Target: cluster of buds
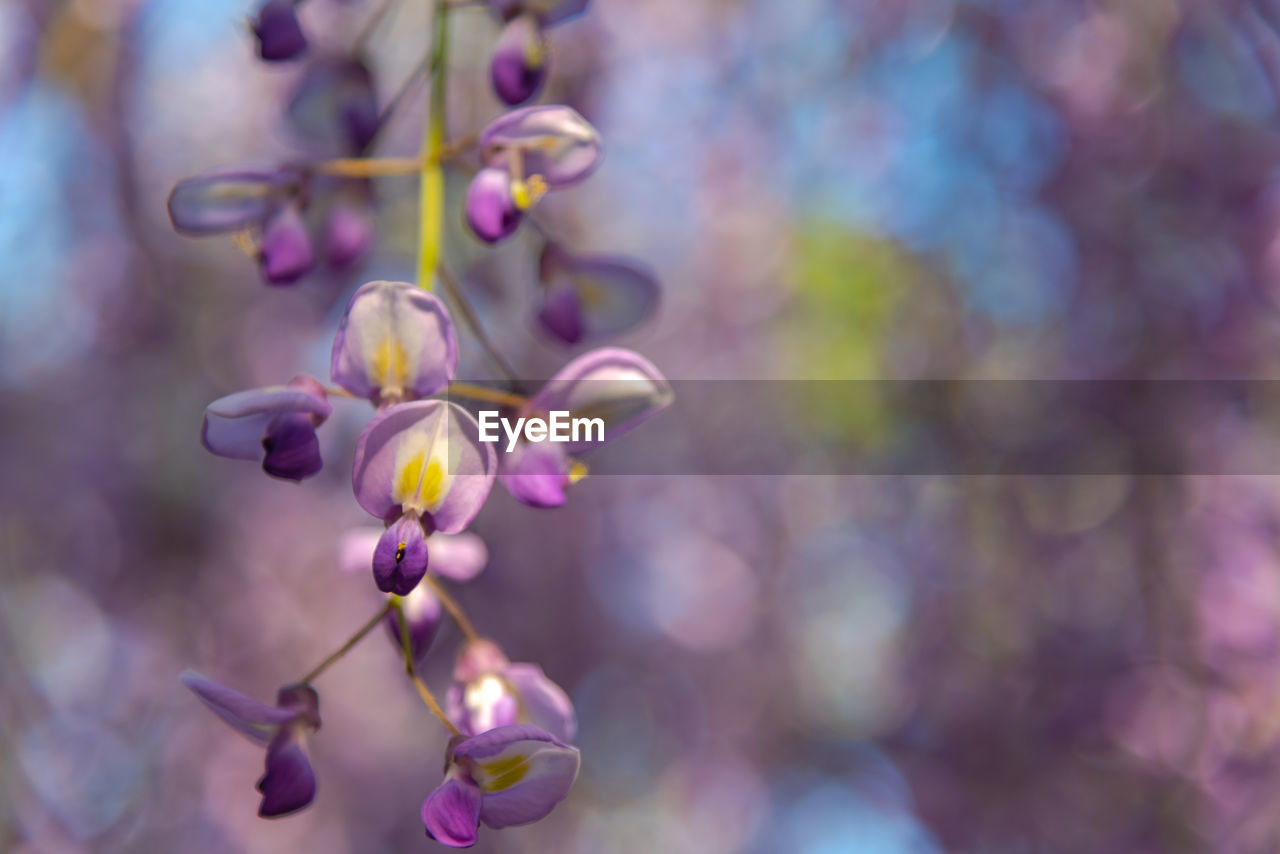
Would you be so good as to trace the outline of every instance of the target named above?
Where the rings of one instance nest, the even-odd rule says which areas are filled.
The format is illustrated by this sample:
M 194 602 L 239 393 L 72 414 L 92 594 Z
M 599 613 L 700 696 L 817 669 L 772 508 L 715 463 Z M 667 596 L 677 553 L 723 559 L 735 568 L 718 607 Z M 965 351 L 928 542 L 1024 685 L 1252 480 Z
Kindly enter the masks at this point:
M 631 350 L 605 346 L 578 355 L 531 395 L 456 381 L 459 347 L 450 310 L 431 291 L 434 274 L 417 283 L 372 281 L 355 289 L 333 339 L 328 382 L 300 374 L 283 384 L 233 393 L 207 406 L 201 441 L 216 456 L 255 461 L 272 477 L 301 482 L 323 469 L 318 435 L 337 401 L 368 404 L 373 411 L 354 448 L 352 490 L 356 503 L 380 524 L 349 532 L 337 546 L 339 564 L 349 572 L 369 572 L 386 602 L 368 622 L 312 672 L 281 688 L 273 706 L 190 672 L 183 683 L 232 727 L 266 748 L 265 771 L 258 783 L 262 817 L 286 816 L 313 803 L 318 785 L 308 755 L 308 739 L 320 729 L 319 696 L 312 682 L 358 641 L 383 624 L 413 686 L 449 733 L 443 782 L 424 798 L 421 815 L 427 835 L 448 846 L 474 844 L 480 824 L 498 828 L 535 822 L 566 797 L 578 772 L 577 721 L 569 696 L 534 663 L 513 663 L 494 639 L 480 635 L 445 585 L 473 579 L 487 564 L 487 546 L 469 528 L 498 481 L 519 501 L 534 507 L 558 507 L 587 470 L 579 456 L 630 431 L 671 403 L 672 390 L 655 365 Z M 363 63 L 322 60 L 308 72 L 290 107 L 298 123 L 338 127 L 348 155 L 345 175 L 321 164 L 293 164 L 271 171 L 223 171 L 180 181 L 168 202 L 175 227 L 190 234 L 248 233 L 269 284 L 295 282 L 316 265 L 317 233 L 330 265 L 350 265 L 372 241 L 372 193 L 357 167 L 380 125 Z M 508 112 L 477 135 L 482 167 L 473 179 L 464 214 L 477 235 L 490 243 L 506 238 L 544 193 L 583 180 L 600 161 L 599 135 L 578 113 L 566 106 L 535 106 Z M 547 240 L 541 253 L 539 327 L 568 343 L 617 334 L 651 311 L 657 299 L 657 283 L 641 265 L 611 256 L 577 255 Z M 555 4 L 504 2 L 492 4 L 507 24 L 494 57 L 494 87 L 508 103 L 532 98 L 545 74 L 544 28 L 584 9 L 581 1 Z M 458 400 L 485 401 L 523 419 L 564 411 L 600 420 L 603 432 L 567 442 L 516 441 L 505 447 L 484 441 L 476 417 Z M 273 0 L 261 7 L 254 25 L 264 60 L 290 60 L 307 50 L 294 3 Z M 418 675 L 447 612 L 464 638 L 443 704 Z M 436 27 L 444 27 L 445 4 L 438 3 Z

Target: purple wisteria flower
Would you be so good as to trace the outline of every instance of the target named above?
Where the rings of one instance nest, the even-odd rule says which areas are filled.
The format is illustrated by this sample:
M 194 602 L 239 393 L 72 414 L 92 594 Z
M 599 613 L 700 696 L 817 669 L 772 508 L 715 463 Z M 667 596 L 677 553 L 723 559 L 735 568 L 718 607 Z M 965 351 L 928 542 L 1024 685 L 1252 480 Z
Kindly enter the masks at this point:
M 340 323 L 331 354 L 331 377 L 336 384 L 356 396 L 368 399 L 377 405 L 431 395 L 443 391 L 455 375 L 458 355 L 456 336 L 448 312 L 438 298 L 408 283 L 376 281 L 364 285 L 354 294 Z
M 426 573 L 429 557 L 425 539 L 432 533 L 456 534 L 468 526 L 485 502 L 496 473 L 496 459 L 492 445 L 479 442 L 479 427 L 471 415 L 456 404 L 432 400 L 398 404 L 382 411 L 366 426 L 357 443 L 352 483 L 358 504 L 372 515 L 389 523 L 374 550 L 372 565 L 378 589 L 399 595 L 408 594 Z
M 357 155 L 362 154 L 377 134 L 379 127 L 379 105 L 372 71 L 361 58 L 354 56 L 324 57 L 310 63 L 289 101 L 287 114 L 293 127 L 305 138 L 340 154 Z
M 427 538 L 428 573 L 460 583 L 470 581 L 483 570 L 489 558 L 484 541 L 473 533 L 450 535 L 437 533 Z M 409 631 L 411 655 L 415 661 L 421 661 L 428 651 L 443 617 L 442 605 L 429 585 L 423 580 L 402 599 L 401 605 Z M 346 572 L 366 571 L 383 532 L 375 528 L 349 532 L 344 538 L 341 547 L 341 568 Z M 402 643 L 399 618 L 393 610 L 386 618 L 386 625 L 395 648 L 399 649 Z
M 544 817 L 568 795 L 579 769 L 580 757 L 577 749 L 561 742 L 549 733 L 534 726 L 511 724 L 471 737 L 455 737 L 450 743 L 446 757 L 445 780 L 425 800 L 422 807 L 422 817 L 428 836 L 450 847 L 468 847 L 476 843 L 480 822 L 494 829 L 531 823 Z
M 302 54 L 307 49 L 307 41 L 298 19 L 295 0 L 268 0 L 260 8 L 251 26 L 258 43 L 258 53 L 263 60 L 273 62 L 290 60 Z
M 181 233 L 196 236 L 229 233 L 247 229 L 262 228 L 271 217 L 304 192 L 307 178 L 301 171 L 290 166 L 270 171 L 256 170 L 231 170 L 215 171 L 183 179 L 176 184 L 167 201 L 168 212 L 175 229 Z
M 586 340 L 617 335 L 637 326 L 653 314 L 659 299 L 659 284 L 652 272 L 632 259 L 616 256 L 593 254 L 573 255 L 554 243 L 547 243 L 540 258 L 539 275 L 542 287 L 542 303 L 537 316 L 540 323 L 547 332 L 567 344 L 576 344 Z
M 522 108 L 506 114 L 488 125 L 479 137 L 478 148 L 483 164 L 469 186 L 466 202 L 466 215 L 473 232 L 484 241 L 494 243 L 510 235 L 518 225 L 524 212 L 534 205 L 546 192 L 571 186 L 586 178 L 598 166 L 602 151 L 598 132 L 570 106 L 549 105 Z
M 537 726 L 563 742 L 572 742 L 577 728 L 575 711 L 567 694 L 545 675 L 541 667 L 532 663 L 511 663 L 495 643 L 484 639 L 467 644 L 460 654 L 454 670 L 455 683 L 449 688 L 445 698 L 446 714 L 466 735 L 476 735 L 499 727 L 517 723 Z
M 260 268 L 266 283 L 274 285 L 285 285 L 295 283 L 314 268 L 315 256 L 310 235 L 299 210 L 292 206 L 286 206 L 277 212 L 267 221 L 258 249 Z
M 547 43 L 544 28 L 581 13 L 587 5 L 587 0 L 560 0 L 556 2 L 520 2 L 516 0 L 491 0 L 490 8 L 506 22 L 496 44 L 490 68 L 493 87 L 499 99 L 510 106 L 519 105 L 534 97 L 541 88 L 549 71 Z
M 578 441 L 532 444 L 523 441 L 501 459 L 500 479 L 514 498 L 530 506 L 551 507 L 563 505 L 566 489 L 586 472 L 571 456 L 620 437 L 665 409 L 675 399 L 671 387 L 653 364 L 635 352 L 620 348 L 600 348 L 583 354 L 561 369 L 519 412 L 519 416 L 544 415 L 553 411 L 570 411 L 573 417 L 600 418 L 604 425 L 601 441 L 597 441 L 586 434 Z
M 323 386 L 311 376 L 297 375 L 288 384 L 237 392 L 219 399 L 206 406 L 201 436 L 202 444 L 213 454 L 236 459 L 262 459 L 263 470 L 274 477 L 299 481 L 320 471 L 322 463 L 316 430 L 332 412 Z
M 315 798 L 316 778 L 306 752 L 306 736 L 320 727 L 317 694 L 311 686 L 303 684 L 292 685 L 280 688 L 275 706 L 267 705 L 188 670 L 181 675 L 181 682 L 230 726 L 256 743 L 266 747 L 265 773 L 255 785 L 262 797 L 258 815 L 265 818 L 281 817 L 305 808 Z

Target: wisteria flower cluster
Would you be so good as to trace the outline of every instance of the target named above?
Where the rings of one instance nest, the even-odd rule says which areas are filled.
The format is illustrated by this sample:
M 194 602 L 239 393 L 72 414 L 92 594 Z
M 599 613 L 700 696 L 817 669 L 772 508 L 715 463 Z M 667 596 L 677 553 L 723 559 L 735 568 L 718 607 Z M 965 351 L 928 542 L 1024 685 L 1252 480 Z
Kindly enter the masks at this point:
M 235 234 L 257 259 L 268 284 L 296 283 L 321 262 L 348 268 L 372 247 L 375 210 L 372 178 L 415 173 L 422 186 L 419 281 L 368 281 L 353 292 L 333 339 L 328 382 L 300 374 L 279 385 L 236 392 L 207 405 L 201 439 L 218 456 L 255 461 L 272 477 L 302 482 L 323 468 L 318 435 L 337 400 L 368 403 L 374 411 L 355 445 L 351 488 L 357 504 L 379 523 L 344 536 L 337 563 L 350 572 L 369 572 L 386 601 L 371 619 L 312 671 L 281 689 L 270 706 L 195 673 L 184 673 L 182 682 L 228 724 L 266 749 L 260 816 L 288 815 L 312 804 L 318 785 L 307 751 L 321 724 L 316 679 L 360 640 L 383 624 L 423 702 L 449 732 L 442 783 L 421 802 L 425 833 L 446 846 L 474 845 L 480 823 L 496 829 L 537 821 L 567 796 L 579 769 L 575 712 L 569 696 L 534 663 L 513 663 L 496 640 L 479 634 L 445 584 L 466 582 L 482 571 L 488 558 L 484 541 L 468 530 L 498 480 L 517 500 L 534 507 L 558 507 L 587 470 L 578 456 L 629 431 L 671 403 L 671 388 L 653 364 L 633 351 L 607 346 L 580 354 L 528 397 L 512 376 L 506 389 L 457 381 L 459 344 L 449 307 L 430 291 L 442 280 L 451 299 L 465 303 L 465 293 L 440 262 L 441 172 L 455 146 L 443 140 L 448 4 L 437 2 L 433 51 L 423 66 L 433 74 L 425 149 L 418 158 L 375 158 L 366 155 L 382 124 L 368 66 L 356 56 L 312 58 L 288 110 L 298 127 L 335 131 L 337 160 L 288 164 L 273 170 L 229 169 L 187 179 L 176 185 L 168 204 L 175 228 L 189 234 Z M 522 107 L 499 117 L 474 137 L 479 162 L 462 213 L 480 240 L 497 243 L 512 234 L 543 194 L 579 183 L 595 169 L 603 150 L 596 130 L 570 106 Z M 611 256 L 577 254 L 548 239 L 541 250 L 539 327 L 567 344 L 617 334 L 647 315 L 657 301 L 657 283 L 641 264 Z M 513 106 L 534 97 L 547 75 L 545 28 L 583 11 L 587 2 L 495 2 L 491 9 L 505 23 L 493 56 L 492 81 L 498 98 Z M 522 417 L 565 411 L 602 420 L 603 438 L 563 443 L 523 441 L 508 448 L 483 441 L 476 418 L 459 400 L 495 405 Z M 271 0 L 260 7 L 252 24 L 262 59 L 279 63 L 310 55 L 295 3 Z M 456 623 L 464 639 L 442 704 L 418 674 L 447 613 Z M 476 323 L 474 310 L 463 304 L 463 315 Z

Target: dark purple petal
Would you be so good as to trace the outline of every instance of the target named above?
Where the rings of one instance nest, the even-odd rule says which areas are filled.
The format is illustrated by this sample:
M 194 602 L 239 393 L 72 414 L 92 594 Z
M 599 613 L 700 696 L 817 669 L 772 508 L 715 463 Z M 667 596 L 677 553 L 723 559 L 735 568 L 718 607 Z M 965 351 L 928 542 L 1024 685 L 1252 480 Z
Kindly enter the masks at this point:
M 540 666 L 532 663 L 512 663 L 503 672 L 503 676 L 519 698 L 522 722 L 526 722 L 545 730 L 564 743 L 570 743 L 575 738 L 577 726 L 575 710 L 569 698 L 562 688 L 547 677 Z
M 567 795 L 578 772 L 580 761 L 578 750 L 562 743 L 544 730 L 529 725 L 513 725 L 500 727 L 459 742 L 454 749 L 454 760 L 484 792 L 480 817 L 487 826 L 498 828 L 529 823 L 543 818 Z
M 430 587 L 423 581 L 404 597 L 401 605 L 408 625 L 411 656 L 415 662 L 421 661 L 426 655 L 442 618 L 442 605 Z M 387 615 L 386 624 L 393 643 L 398 651 L 402 646 L 400 623 L 397 613 L 393 610 Z M 439 535 L 434 535 L 428 542 L 435 540 Z
M 326 219 L 324 241 L 326 261 L 332 266 L 342 268 L 354 265 L 368 252 L 374 241 L 374 231 L 371 217 L 367 208 L 340 201 L 331 208 Z
M 373 553 L 372 564 L 374 579 L 380 591 L 404 596 L 416 587 L 428 569 L 428 552 L 425 533 L 420 520 L 414 515 L 404 515 L 383 533 Z
M 534 16 L 526 14 L 518 16 L 506 24 L 496 44 L 490 67 L 492 85 L 499 99 L 508 105 L 513 106 L 526 102 L 537 94 L 546 79 L 549 67 L 545 41 L 540 25 Z
M 358 504 L 372 515 L 391 522 L 410 509 L 430 520 L 432 529 L 447 534 L 458 533 L 468 525 L 484 504 L 496 473 L 496 457 L 492 444 L 479 442 L 479 428 L 472 415 L 455 404 L 434 400 L 400 404 L 383 410 L 366 426 L 357 444 L 352 484 Z
M 519 148 L 520 178 L 541 177 L 549 188 L 561 188 L 581 181 L 597 167 L 602 155 L 602 147 L 598 133 L 581 115 L 571 108 L 563 105 L 542 105 L 516 109 L 498 118 L 484 129 L 478 143 L 480 153 L 487 166 L 510 171 L 515 161 L 514 150 Z
M 457 339 L 447 310 L 436 297 L 408 283 L 377 281 L 367 283 L 357 290 L 347 308 L 335 337 L 330 366 L 333 381 L 351 393 L 377 402 L 384 396 L 398 397 L 406 394 L 423 397 L 442 391 L 455 375 L 458 356 Z
M 478 238 L 489 243 L 495 243 L 514 233 L 523 215 L 516 206 L 512 196 L 509 176 L 505 169 L 485 168 L 476 173 L 469 186 L 465 204 L 467 222 Z
M 322 423 L 332 411 L 323 389 L 312 377 L 298 376 L 286 386 L 276 386 L 239 392 L 219 399 L 206 408 L 201 437 L 203 445 L 213 454 L 238 459 L 261 459 L 264 453 L 264 441 L 271 433 L 273 424 L 282 417 L 301 416 L 314 427 Z
M 607 255 L 572 255 L 549 243 L 540 260 L 540 276 L 545 288 L 544 304 L 538 318 L 546 329 L 567 343 L 575 343 L 586 338 L 599 338 L 621 334 L 645 321 L 656 310 L 660 289 L 657 279 L 648 268 L 629 258 Z
M 570 411 L 574 417 L 601 418 L 604 423 L 604 442 L 616 439 L 658 413 L 672 402 L 673 394 L 669 384 L 653 364 L 638 354 L 622 348 L 601 348 L 581 355 L 556 374 L 521 411 L 522 415 L 555 411 Z M 570 454 L 601 443 L 581 441 L 557 444 L 559 448 Z
M 553 285 L 544 292 L 543 304 L 537 315 L 538 321 L 546 331 L 567 344 L 575 344 L 581 341 L 585 334 L 583 319 L 582 303 L 577 291 L 570 285 Z
M 233 232 L 262 223 L 277 209 L 282 200 L 280 173 L 240 171 L 211 173 L 181 180 L 175 185 L 167 201 L 168 213 L 175 229 L 184 234 L 203 235 Z
M 271 421 L 261 442 L 264 452 L 263 469 L 267 474 L 278 478 L 299 481 L 319 472 L 323 466 L 313 419 L 308 414 L 292 413 L 278 416 Z
M 259 249 L 261 270 L 268 284 L 283 285 L 294 283 L 311 270 L 315 261 L 310 238 L 302 218 L 295 208 L 283 208 L 272 216 L 266 227 Z
M 372 72 L 365 63 L 354 57 L 345 56 L 317 61 L 310 65 L 289 101 L 288 115 L 292 124 L 303 136 L 328 147 L 354 155 L 362 153 L 377 132 L 379 109 Z
M 261 8 L 252 26 L 259 43 L 259 56 L 265 61 L 285 61 L 295 58 L 306 50 L 307 41 L 300 25 L 293 0 L 269 0 Z
M 474 845 L 477 838 L 481 807 L 482 793 L 476 785 L 456 770 L 424 800 L 421 812 L 422 819 L 428 836 L 447 846 L 460 848 Z
M 277 707 L 291 712 L 295 717 L 295 725 L 302 725 L 311 730 L 317 730 L 321 724 L 318 710 L 319 700 L 318 694 L 312 686 L 308 684 L 297 683 L 285 686 L 279 689 L 276 703 Z
M 513 451 L 502 456 L 498 479 L 515 499 L 530 506 L 544 508 L 557 507 L 566 503 L 565 491 L 570 482 L 569 472 L 570 462 L 561 445 L 548 442 L 534 443 L 520 442 Z
M 284 727 L 271 741 L 267 750 L 264 776 L 255 784 L 262 797 L 258 815 L 265 818 L 282 817 L 307 807 L 313 801 L 316 791 L 316 778 L 305 751 L 301 733 L 296 728 Z
M 179 680 L 189 689 L 212 711 L 236 730 L 257 743 L 266 745 L 278 727 L 294 719 L 295 712 L 267 705 L 191 671 L 184 671 Z

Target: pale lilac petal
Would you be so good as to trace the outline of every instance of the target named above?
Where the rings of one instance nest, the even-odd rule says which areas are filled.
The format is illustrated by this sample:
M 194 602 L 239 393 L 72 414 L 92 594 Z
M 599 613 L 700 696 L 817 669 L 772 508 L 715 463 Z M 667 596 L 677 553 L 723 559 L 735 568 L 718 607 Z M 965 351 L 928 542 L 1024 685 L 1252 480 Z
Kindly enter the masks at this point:
M 424 397 L 442 391 L 456 373 L 458 355 L 456 335 L 446 308 L 436 297 L 408 283 L 377 281 L 365 284 L 355 293 L 339 326 L 331 356 L 331 375 L 334 382 L 353 394 L 376 401 L 384 392 Z
M 407 515 L 402 517 L 386 529 L 376 545 L 372 559 L 373 576 L 379 590 L 401 596 L 408 594 L 421 580 L 427 571 L 428 553 L 425 534 L 421 523 L 415 516 Z
M 473 846 L 477 839 L 482 797 L 481 790 L 463 775 L 456 772 L 445 779 L 443 783 L 428 795 L 422 806 L 421 815 L 427 834 L 437 841 L 448 846 L 461 848 Z
M 588 0 L 526 0 L 526 8 L 538 15 L 545 26 L 557 24 L 582 13 L 588 5 Z
M 188 235 L 203 235 L 231 232 L 263 223 L 279 205 L 282 199 L 282 174 L 277 172 L 230 171 L 204 174 L 180 180 L 172 190 L 167 203 L 170 218 L 176 230 Z
M 651 317 L 657 307 L 660 291 L 658 281 L 651 271 L 632 259 L 609 255 L 572 255 L 549 243 L 541 256 L 540 277 L 544 286 L 543 306 L 538 316 L 544 328 L 570 345 L 588 339 L 614 336 L 630 330 Z
M 508 666 L 509 661 L 498 645 L 490 640 L 481 638 L 469 642 L 461 651 L 454 667 L 454 678 L 460 682 L 465 683 L 476 680 L 487 674 L 500 673 Z
M 557 373 L 521 411 L 521 415 L 569 410 L 573 417 L 600 418 L 604 421 L 604 442 L 616 439 L 655 415 L 671 403 L 673 396 L 671 387 L 655 366 L 639 354 L 620 348 L 602 348 L 583 354 Z M 601 443 L 585 441 L 558 443 L 565 453 L 570 454 Z
M 352 482 L 358 504 L 375 516 L 391 522 L 407 511 L 418 512 L 437 531 L 448 534 L 458 533 L 468 525 L 484 504 L 496 473 L 496 457 L 492 445 L 479 442 L 479 428 L 472 415 L 455 404 L 434 400 L 400 404 L 384 410 L 367 425 L 357 444 Z
M 345 573 L 368 572 L 373 552 L 384 531 L 380 528 L 371 527 L 351 530 L 344 534 L 339 543 L 339 569 Z
M 472 681 L 456 683 L 450 688 L 447 698 L 451 718 L 462 732 L 472 736 L 500 727 L 518 723 L 521 703 L 499 671 L 480 676 Z
M 511 235 L 518 227 L 522 217 L 512 195 L 510 176 L 504 168 L 485 168 L 478 171 L 469 185 L 465 203 L 465 213 L 468 224 L 477 237 L 488 243 L 495 243 Z
M 537 94 L 546 78 L 549 66 L 543 34 L 537 18 L 532 15 L 525 14 L 516 17 L 506 24 L 496 43 L 490 66 L 491 81 L 496 95 L 505 103 L 512 106 L 526 102 Z
M 300 734 L 286 727 L 272 739 L 266 754 L 265 773 L 256 786 L 262 797 L 258 816 L 265 818 L 276 818 L 291 814 L 310 805 L 315 796 L 317 786 L 314 772 L 305 751 Z
M 475 533 L 464 533 L 453 535 L 436 533 L 428 539 L 427 544 L 430 557 L 430 570 L 432 574 L 458 582 L 469 582 L 484 569 L 488 560 L 488 552 L 484 541 Z
M 578 750 L 562 743 L 545 731 L 527 724 L 500 727 L 462 741 L 454 749 L 455 761 L 463 767 L 484 793 L 480 817 L 486 825 L 496 828 L 529 823 L 543 818 L 567 795 L 579 770 L 580 759 Z
M 598 165 L 602 155 L 602 145 L 597 131 L 574 109 L 561 105 L 543 105 L 517 109 L 501 116 L 484 129 L 479 140 L 479 150 L 487 166 L 509 169 L 513 164 L 512 149 L 520 148 L 521 177 L 541 176 L 549 188 L 561 188 L 584 180 Z
M 530 663 L 512 663 L 504 670 L 503 676 L 518 694 L 522 713 L 521 720 L 543 729 L 562 742 L 571 743 L 576 735 L 577 724 L 575 710 L 569 698 L 562 688 L 547 677 L 540 666 Z
M 192 691 L 206 706 L 236 730 L 257 743 L 266 744 L 279 726 L 294 719 L 295 712 L 267 705 L 191 671 L 186 671 L 179 677 L 182 684 Z
M 565 491 L 570 482 L 569 472 L 570 462 L 563 449 L 563 444 L 546 442 L 534 443 L 520 442 L 512 452 L 502 455 L 499 480 L 516 500 L 531 506 L 545 508 L 562 506 L 566 500 Z

